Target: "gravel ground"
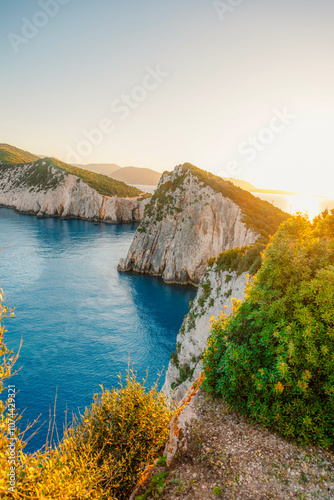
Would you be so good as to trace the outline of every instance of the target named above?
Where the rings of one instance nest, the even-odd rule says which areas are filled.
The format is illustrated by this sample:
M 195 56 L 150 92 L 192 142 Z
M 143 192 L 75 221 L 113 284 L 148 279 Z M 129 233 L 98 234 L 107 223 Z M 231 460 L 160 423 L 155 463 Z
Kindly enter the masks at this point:
M 153 498 L 162 498 L 167 500 L 182 499 L 210 500 L 219 498 L 241 500 L 287 499 L 291 498 L 304 499 L 327 499 L 334 500 L 334 454 L 315 448 L 301 448 L 258 426 L 251 424 L 244 418 L 232 410 L 220 399 L 212 399 L 200 390 L 193 400 L 197 418 L 187 426 L 185 434 L 181 436 L 177 454 L 170 467 L 156 466 L 151 471 L 148 479 L 136 497 L 146 500 Z M 154 480 L 157 474 L 163 475 Z

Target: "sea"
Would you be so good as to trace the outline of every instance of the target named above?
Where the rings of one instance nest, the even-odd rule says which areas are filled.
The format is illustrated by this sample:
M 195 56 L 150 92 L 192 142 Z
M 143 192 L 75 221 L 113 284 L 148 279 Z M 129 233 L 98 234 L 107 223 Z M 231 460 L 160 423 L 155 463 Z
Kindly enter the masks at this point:
M 61 439 L 65 422 L 71 422 L 73 415 L 80 415 L 92 403 L 93 395 L 101 392 L 101 387 L 110 388 L 119 384 L 119 373 L 124 381 L 128 367 L 136 371 L 139 382 L 146 378 L 146 387 L 150 388 L 157 380 L 160 389 L 170 357 L 176 346 L 176 336 L 197 289 L 190 287 L 165 284 L 160 278 L 135 273 L 127 274 L 117 272 L 118 259 L 126 256 L 137 226 L 133 224 L 112 225 L 103 223 L 99 224 L 80 220 L 64 220 L 17 214 L 12 210 L 0 207 L 0 285 L 6 297 L 5 304 L 15 310 L 15 317 L 5 319 L 5 343 L 19 356 L 15 366 L 17 372 L 8 383 L 15 385 L 17 406 L 22 417 L 19 423 L 20 430 L 37 420 L 26 436 L 30 438 L 25 450 L 31 452 L 41 449 L 46 442 L 49 424 L 54 414 L 58 434 Z M 6 390 L 0 397 L 6 400 Z
M 124 382 L 128 367 L 136 371 L 139 382 L 146 378 L 146 388 L 151 387 L 156 381 L 161 389 L 170 357 L 176 346 L 176 336 L 196 292 L 196 288 L 165 284 L 160 278 L 134 273 L 126 274 L 116 271 L 119 258 L 125 257 L 137 227 L 136 223 L 115 225 L 77 220 L 44 219 L 18 214 L 9 209 L 0 208 L 0 285 L 6 297 L 5 304 L 15 310 L 15 317 L 5 319 L 5 342 L 10 349 L 19 354 L 15 367 L 18 371 L 8 382 L 15 385 L 17 406 L 21 415 L 20 425 L 21 431 L 37 420 L 26 436 L 29 440 L 25 451 L 32 452 L 41 449 L 46 442 L 50 420 L 54 419 L 60 440 L 65 423 L 71 423 L 73 415 L 80 416 L 92 402 L 93 395 L 119 384 L 119 374 Z M 334 209 L 334 200 L 311 196 L 292 196 L 253 193 L 257 196 L 288 212 L 307 211 L 312 218 L 325 208 Z M 153 186 L 139 186 L 143 191 L 154 192 Z M 0 399 L 7 399 L 5 390 Z

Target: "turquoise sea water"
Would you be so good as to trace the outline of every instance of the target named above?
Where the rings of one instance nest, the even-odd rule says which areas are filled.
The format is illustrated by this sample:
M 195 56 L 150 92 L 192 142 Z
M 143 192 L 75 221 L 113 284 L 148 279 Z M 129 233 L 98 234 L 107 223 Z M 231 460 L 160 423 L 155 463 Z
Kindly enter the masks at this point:
M 21 412 L 25 410 L 20 424 L 21 428 L 41 414 L 40 423 L 46 422 L 38 433 L 29 443 L 27 451 L 39 449 L 45 442 L 49 419 L 49 407 L 53 408 L 57 391 L 57 427 L 61 435 L 66 406 L 69 420 L 72 411 L 82 410 L 91 403 L 93 394 L 100 391 L 100 384 L 109 387 L 118 383 L 117 373 L 125 374 L 129 357 L 141 380 L 145 375 L 145 370 L 149 368 L 148 387 L 154 382 L 158 371 L 167 366 L 171 352 L 175 350 L 176 335 L 188 310 L 188 305 L 195 295 L 195 288 L 165 285 L 161 279 L 142 275 L 117 273 L 118 259 L 126 255 L 136 229 L 135 225 L 100 225 L 78 220 L 41 219 L 17 214 L 12 210 L 0 208 L 0 282 L 7 297 L 6 305 L 16 308 L 15 317 L 6 320 L 5 340 L 8 346 L 16 351 L 22 337 L 23 343 L 16 367 L 21 369 L 11 381 L 18 391 L 17 402 Z

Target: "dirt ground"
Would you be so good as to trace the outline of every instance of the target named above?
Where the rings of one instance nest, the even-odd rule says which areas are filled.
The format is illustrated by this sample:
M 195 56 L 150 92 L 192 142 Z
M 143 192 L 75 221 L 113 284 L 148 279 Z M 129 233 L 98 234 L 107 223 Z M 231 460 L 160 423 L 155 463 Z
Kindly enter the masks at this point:
M 186 429 L 184 435 L 180 437 L 180 445 L 174 460 L 168 469 L 164 464 L 164 459 L 160 459 L 160 463 L 151 470 L 148 479 L 135 497 L 139 500 L 158 498 L 169 500 L 180 499 L 213 500 L 218 498 L 239 500 L 290 499 L 323 499 L 334 500 L 334 454 L 314 448 L 300 448 L 276 435 L 248 422 L 245 418 L 230 410 L 221 399 L 213 400 L 207 394 L 200 390 L 195 397 L 194 404 L 196 411 L 196 418 Z

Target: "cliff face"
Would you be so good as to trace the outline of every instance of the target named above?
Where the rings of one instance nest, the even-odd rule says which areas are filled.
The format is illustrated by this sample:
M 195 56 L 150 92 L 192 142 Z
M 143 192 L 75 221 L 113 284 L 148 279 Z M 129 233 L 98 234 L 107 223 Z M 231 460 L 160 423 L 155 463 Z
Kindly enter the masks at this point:
M 118 267 L 120 271 L 136 271 L 161 276 L 165 282 L 198 285 L 206 267 L 208 258 L 216 256 L 226 250 L 251 244 L 258 238 L 258 234 L 243 222 L 243 214 L 239 206 L 233 201 L 203 182 L 185 166 L 177 166 L 173 172 L 163 174 L 156 192 L 147 206 L 141 223 L 136 233 L 126 259 L 121 259 Z
M 279 225 L 288 218 L 287 214 L 238 187 L 212 174 L 203 171 L 189 164 L 185 164 L 175 168 L 173 172 L 163 174 L 158 187 L 145 209 L 142 221 L 135 235 L 126 259 L 121 259 L 118 267 L 120 271 L 134 271 L 161 276 L 166 282 L 183 284 L 190 283 L 198 286 L 198 292 L 194 301 L 178 335 L 176 352 L 172 354 L 163 390 L 168 396 L 175 396 L 180 399 L 200 373 L 202 368 L 201 356 L 210 333 L 210 318 L 219 316 L 222 310 L 228 315 L 232 309 L 232 298 L 244 300 L 247 274 L 254 275 L 261 265 L 261 252 L 269 240 L 269 236 L 275 233 Z
M 104 196 L 88 185 L 75 175 L 61 173 L 58 169 L 50 167 L 48 173 L 48 183 L 47 187 L 36 184 L 29 187 L 20 181 L 25 177 L 25 171 L 29 172 L 30 164 L 13 168 L 1 168 L 0 189 L 0 205 L 15 209 L 19 212 L 36 215 L 40 217 L 80 218 L 86 220 L 96 220 L 114 223 L 127 222 L 138 222 L 142 219 L 145 206 L 149 200 L 138 201 L 138 198 L 130 199 Z
M 212 268 L 208 268 L 200 282 L 197 294 L 194 300 L 178 334 L 176 351 L 172 356 L 166 374 L 163 392 L 170 397 L 175 397 L 180 400 L 202 371 L 201 355 L 209 337 L 212 316 L 217 318 L 222 311 L 226 314 L 232 313 L 232 299 L 244 300 L 245 294 L 245 288 L 248 276 L 245 272 L 240 274 L 234 271 L 220 271 L 215 263 Z

